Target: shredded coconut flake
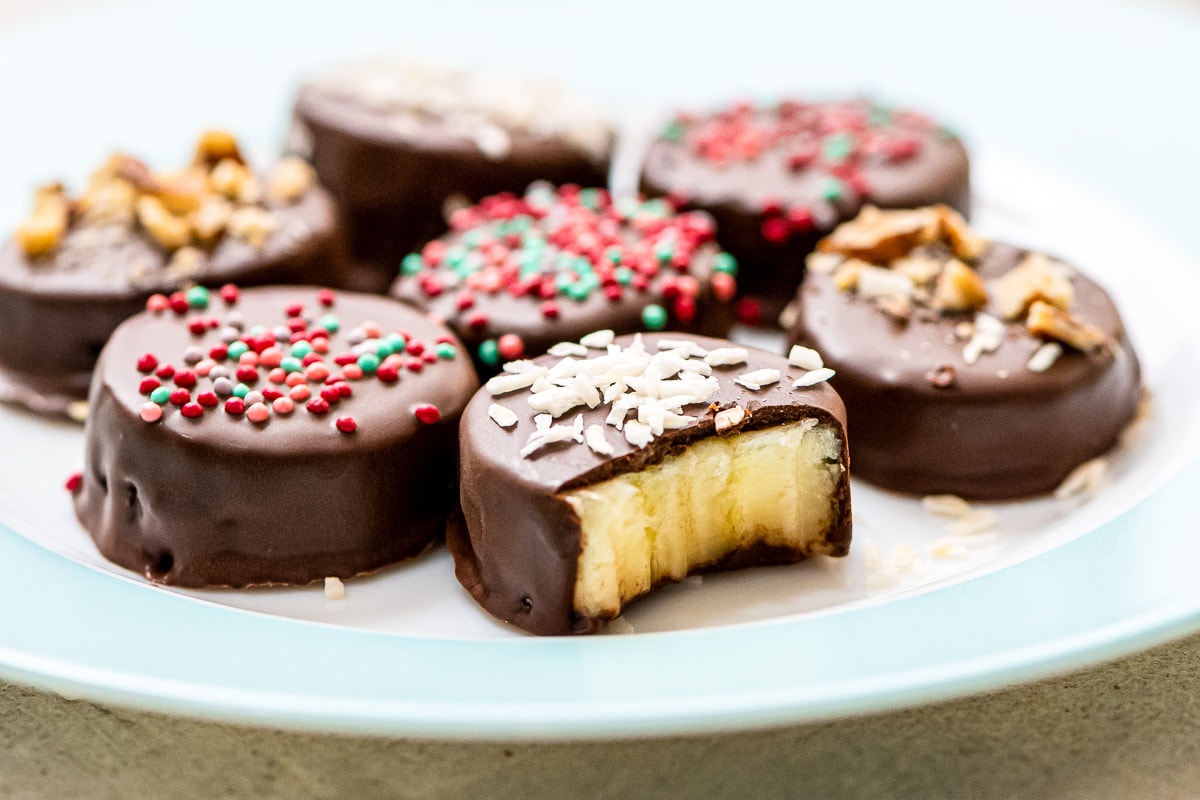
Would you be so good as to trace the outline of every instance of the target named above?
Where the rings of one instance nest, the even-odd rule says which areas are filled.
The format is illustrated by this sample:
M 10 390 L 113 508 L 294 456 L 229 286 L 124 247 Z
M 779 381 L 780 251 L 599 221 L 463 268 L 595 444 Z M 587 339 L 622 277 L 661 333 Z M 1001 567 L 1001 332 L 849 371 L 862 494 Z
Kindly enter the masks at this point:
M 497 403 L 494 403 L 489 406 L 488 415 L 496 424 L 502 428 L 508 428 L 516 424 L 518 420 L 518 416 L 510 409 Z
M 964 537 L 976 536 L 995 527 L 997 520 L 996 513 L 990 509 L 972 509 L 971 511 L 956 518 L 944 526 L 945 531 L 949 536 Z
M 757 391 L 780 380 L 780 374 L 779 370 L 768 368 L 764 368 L 743 374 L 736 379 L 735 382 L 752 390 Z
M 813 386 L 827 381 L 835 375 L 835 371 L 830 368 L 823 367 L 807 372 L 793 383 L 793 388 L 800 388 Z
M 606 329 L 593 332 L 586 335 L 580 339 L 580 344 L 586 348 L 605 350 L 613 342 L 615 335 L 613 330 Z
M 540 371 L 529 371 L 515 374 L 503 373 L 492 378 L 487 382 L 486 387 L 493 396 L 501 395 L 530 388 L 545 374 L 544 370 Z
M 686 340 L 664 339 L 658 339 L 657 347 L 659 351 L 673 351 L 678 354 L 690 357 L 704 358 L 708 352 L 698 344 L 691 340 Z
M 324 579 L 324 595 L 327 600 L 336 601 L 345 600 L 346 596 L 346 592 L 344 584 L 340 578 L 331 576 Z
M 959 518 L 971 513 L 972 507 L 967 501 L 957 495 L 949 494 L 941 494 L 937 495 L 928 495 L 922 498 L 922 505 L 925 510 L 939 516 Z
M 560 358 L 569 356 L 588 357 L 588 348 L 582 344 L 578 344 L 571 342 L 559 342 L 548 349 L 548 354 Z
M 605 456 L 612 455 L 615 451 L 614 446 L 606 439 L 604 428 L 599 425 L 594 424 L 587 427 L 585 434 L 585 441 L 588 447 L 594 452 L 600 455 Z
M 824 366 L 823 360 L 819 352 L 814 349 L 795 344 L 790 350 L 788 360 L 791 365 L 809 371 L 821 370 Z
M 1040 373 L 1044 372 L 1050 368 L 1062 354 L 1063 350 L 1062 346 L 1056 342 L 1048 342 L 1043 344 L 1036 350 L 1027 363 L 1027 368 L 1036 373 Z
M 1005 339 L 1005 324 L 995 317 L 981 312 L 976 314 L 971 338 L 964 347 L 963 354 L 964 361 L 970 365 L 974 365 L 982 354 L 993 352 L 999 348 Z
M 1054 490 L 1054 497 L 1060 500 L 1093 495 L 1104 485 L 1109 465 L 1108 459 L 1104 457 L 1097 457 L 1081 464 L 1071 471 L 1059 486 Z
M 723 348 L 717 348 L 709 352 L 704 358 L 704 363 L 711 367 L 740 365 L 746 363 L 748 357 L 748 353 L 747 349 L 738 347 L 727 347 Z

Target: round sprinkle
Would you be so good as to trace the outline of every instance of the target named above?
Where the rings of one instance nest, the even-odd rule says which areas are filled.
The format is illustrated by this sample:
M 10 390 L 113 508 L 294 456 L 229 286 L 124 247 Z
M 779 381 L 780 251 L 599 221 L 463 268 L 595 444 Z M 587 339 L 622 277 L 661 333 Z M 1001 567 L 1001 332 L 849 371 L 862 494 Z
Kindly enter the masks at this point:
M 169 400 L 171 395 L 171 391 L 165 387 L 160 387 L 153 390 L 150 394 L 150 402 L 160 405 L 167 403 Z
M 376 354 L 370 353 L 364 353 L 357 358 L 357 364 L 363 372 L 368 374 L 373 373 L 377 370 L 380 363 L 380 359 Z
M 194 286 L 187 290 L 186 297 L 189 307 L 196 309 L 205 309 L 209 304 L 209 292 L 207 288 L 203 286 Z
M 714 256 L 712 268 L 715 272 L 736 276 L 738 269 L 738 265 L 735 257 L 731 254 L 727 252 L 720 252 Z
M 413 407 L 413 412 L 416 418 L 423 424 L 430 425 L 437 423 L 440 419 L 440 412 L 436 405 L 430 404 L 424 404 Z
M 275 413 L 285 415 L 292 413 L 295 407 L 295 401 L 289 396 L 281 396 L 276 398 L 272 402 L 272 409 Z
M 153 313 L 160 313 L 168 309 L 170 305 L 168 298 L 164 295 L 160 294 L 153 294 L 147 301 L 146 306 L 147 310 Z
M 241 356 L 249 350 L 249 346 L 245 342 L 239 341 L 234 341 L 228 345 L 227 354 L 228 358 L 235 360 L 240 359 Z M 236 328 L 235 330 L 235 337 L 236 335 Z
M 239 290 L 237 286 L 233 284 L 226 284 L 220 288 L 220 295 L 225 303 L 232 305 L 232 304 L 236 303 L 239 297 Z
M 295 401 L 300 402 L 307 401 L 311 394 L 311 390 L 306 385 L 297 385 L 290 388 L 288 396 Z
M 736 293 L 737 287 L 736 279 L 731 274 L 727 273 L 717 272 L 712 275 L 711 280 L 711 284 L 714 295 L 719 300 L 724 301 L 728 301 L 732 299 Z
M 138 358 L 137 363 L 137 370 L 143 373 L 153 372 L 158 365 L 158 360 L 156 356 L 151 353 L 145 353 Z
M 455 358 L 457 354 L 457 349 L 453 343 L 445 342 L 439 342 L 435 347 L 435 352 L 438 358 L 445 360 L 451 360 Z
M 501 336 L 497 341 L 497 346 L 500 357 L 506 361 L 512 361 L 520 359 L 524 354 L 524 343 L 520 336 L 510 333 Z
M 68 492 L 75 493 L 79 491 L 82 486 L 83 477 L 81 472 L 75 472 L 68 477 L 64 485 Z
M 394 364 L 386 363 L 380 365 L 376 371 L 376 377 L 381 381 L 385 383 L 392 383 L 397 381 L 399 377 L 399 370 Z
M 163 416 L 163 411 L 161 405 L 151 401 L 145 403 L 141 406 L 140 413 L 141 418 L 148 423 L 158 422 Z
M 488 366 L 494 366 L 498 365 L 500 360 L 498 342 L 494 339 L 486 339 L 479 346 L 477 352 L 480 362 Z
M 337 418 L 336 423 L 335 423 L 338 430 L 344 433 L 353 433 L 357 428 L 357 424 L 353 417 L 347 416 L 342 416 Z
M 257 402 L 249 406 L 246 410 L 246 416 L 251 422 L 258 423 L 266 422 L 269 418 L 270 414 L 270 410 L 268 406 L 261 402 Z
M 203 415 L 203 408 L 198 402 L 187 402 L 181 408 L 181 414 L 187 418 L 197 418 Z
M 249 386 L 243 383 L 238 383 L 233 387 L 232 392 L 233 395 L 239 398 L 244 398 L 251 391 Z
M 306 405 L 306 409 L 309 413 L 318 414 L 318 415 L 328 413 L 330 407 L 328 401 L 321 397 L 313 397 Z
M 231 397 L 226 400 L 224 407 L 226 413 L 234 416 L 238 416 L 244 413 L 245 409 L 245 403 L 240 397 Z
M 665 329 L 668 319 L 666 310 L 660 305 L 654 304 L 650 304 L 645 307 L 642 312 L 642 320 L 643 324 L 648 330 L 657 331 Z
M 410 253 L 403 258 L 400 266 L 400 270 L 403 275 L 417 275 L 425 268 L 426 262 L 419 253 Z
M 161 385 L 158 379 L 150 376 L 143 378 L 139 384 L 139 394 L 148 395 L 150 394 Z
M 264 401 L 264 395 L 259 391 L 251 390 L 244 395 L 243 399 L 248 406 Z
M 335 293 L 329 289 L 320 289 L 317 293 L 317 302 L 323 306 L 328 307 L 333 305 L 335 301 Z
M 181 407 L 192 399 L 190 393 L 187 389 L 179 388 L 170 392 L 169 397 L 169 402 L 173 405 Z

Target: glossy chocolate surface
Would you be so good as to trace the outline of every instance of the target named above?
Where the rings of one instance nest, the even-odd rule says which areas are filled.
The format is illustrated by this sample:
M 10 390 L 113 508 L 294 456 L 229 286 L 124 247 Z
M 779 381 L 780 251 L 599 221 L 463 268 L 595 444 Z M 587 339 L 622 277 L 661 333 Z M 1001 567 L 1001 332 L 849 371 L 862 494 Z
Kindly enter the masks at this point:
M 138 388 L 145 375 L 135 365 L 145 352 L 181 368 L 186 348 L 219 344 L 220 327 L 197 337 L 188 331 L 187 315 L 142 313 L 120 326 L 104 349 L 93 381 L 82 487 L 75 497 L 76 513 L 106 558 L 159 582 L 188 587 L 308 583 L 328 576 L 349 577 L 419 553 L 442 534 L 445 516 L 455 500 L 456 441 L 459 416 L 478 383 L 473 368 L 460 349 L 454 359 L 437 358 L 419 371 L 404 370 L 391 384 L 369 374 L 349 382 L 353 395 L 333 403 L 327 414 L 310 413 L 300 400 L 290 414 L 273 413 L 264 424 L 225 411 L 222 401 L 192 419 L 168 402 L 161 420 L 147 423 L 140 414 L 147 398 Z M 218 298 L 200 315 L 227 321 L 238 313 L 248 326 L 286 324 L 285 307 L 299 302 L 310 319 L 334 313 L 341 328 L 330 336 L 330 359 L 353 348 L 349 337 L 355 327 L 372 320 L 386 332 L 402 330 L 431 349 L 447 332 L 401 304 L 374 296 L 338 292 L 331 308 L 319 305 L 314 287 L 280 287 L 244 291 L 231 307 Z M 427 404 L 438 407 L 441 419 L 431 424 L 419 420 L 413 409 Z M 351 433 L 338 430 L 336 419 L 349 416 L 358 427 Z M 209 387 L 208 379 L 200 377 L 192 396 Z M 254 388 L 270 387 L 264 371 Z M 309 381 L 314 396 L 324 384 Z
M 416 133 L 397 131 L 392 113 L 355 98 L 310 85 L 301 88 L 295 107 L 296 150 L 309 159 L 343 211 L 354 265 L 349 280 L 352 289 L 384 293 L 396 276 L 401 257 L 446 231 L 444 207 L 448 198 L 457 196 L 472 202 L 503 191 L 521 192 L 535 179 L 588 186 L 607 184 L 610 157 L 608 146 L 600 153 L 590 152 L 564 137 L 537 134 L 522 130 L 506 130 L 511 145 L 503 157 L 491 157 L 449 125 L 439 125 L 435 115 Z
M 851 433 L 851 452 L 856 476 L 889 489 L 912 494 L 954 493 L 969 499 L 1008 499 L 1051 492 L 1075 466 L 1110 449 L 1135 413 L 1140 394 L 1139 365 L 1113 302 L 1100 286 L 1079 272 L 1074 273 L 1075 302 L 1071 312 L 1105 333 L 1111 344 L 1091 355 L 1069 348 L 1043 373 L 1033 372 L 1026 364 L 1045 340 L 1030 334 L 1023 322 L 1007 323 L 1004 344 L 970 366 L 963 360 L 964 339 L 955 336 L 955 327 L 972 315 L 940 314 L 922 308 L 907 323 L 892 319 L 871 303 L 835 287 L 831 275 L 810 270 L 797 296 L 799 318 L 788 339 L 816 348 L 837 374 L 834 382 L 847 407 Z M 1029 251 L 994 243 L 980 261 L 979 272 L 985 280 L 996 278 L 1018 264 Z M 950 386 L 938 387 L 929 375 L 944 366 L 953 367 L 955 378 Z M 999 318 L 994 305 L 984 309 Z
M 723 244 L 740 263 L 739 291 L 756 302 L 761 325 L 774 326 L 777 313 L 792 296 L 804 273 L 804 259 L 821 237 L 869 203 L 884 208 L 908 208 L 944 203 L 967 215 L 970 209 L 968 154 L 960 140 L 914 112 L 883 109 L 865 100 L 839 103 L 792 103 L 799 111 L 785 133 L 767 133 L 716 158 L 699 150 L 697 139 L 704 127 L 730 110 L 675 121 L 650 147 L 642 165 L 640 188 L 649 195 L 669 195 L 691 207 L 704 209 L 713 215 Z M 784 225 L 780 241 L 770 241 L 763 233 L 768 219 L 786 220 L 790 212 L 799 212 L 798 221 Z M 757 109 L 751 116 L 754 125 L 768 131 L 775 125 L 773 110 Z M 789 167 L 789 158 L 803 149 L 813 158 L 801 168 Z M 892 142 L 908 143 L 902 157 L 887 154 Z M 831 154 L 843 141 L 857 142 Z M 868 134 L 879 142 L 866 145 Z
M 589 485 L 623 474 L 639 471 L 685 449 L 689 444 L 715 435 L 713 411 L 737 405 L 752 412 L 738 430 L 753 430 L 807 418 L 844 429 L 844 407 L 836 391 L 826 383 L 796 390 L 791 383 L 804 372 L 788 365 L 786 358 L 751 348 L 748 363 L 733 367 L 715 367 L 721 386 L 710 407 L 690 405 L 683 410 L 699 419 L 684 428 L 669 430 L 639 450 L 606 425 L 607 440 L 615 447 L 612 456 L 599 456 L 586 445 L 569 442 L 547 446 L 527 459 L 519 454 L 535 427 L 526 391 L 494 397 L 486 388 L 477 393 L 464 414 L 460 439 L 461 518 L 451 519 L 446 538 L 455 559 L 457 577 L 482 607 L 495 617 L 537 634 L 590 633 L 604 621 L 580 617 L 572 608 L 581 542 L 580 520 L 559 492 Z M 851 535 L 848 473 L 843 473 L 834 502 L 834 524 L 826 536 L 829 555 L 846 555 Z M 799 561 L 809 554 L 778 548 L 761 547 L 735 552 L 703 569 L 711 570 Z M 738 375 L 764 367 L 779 369 L 784 375 L 778 383 L 755 392 L 733 382 Z M 564 415 L 557 422 L 568 422 L 581 411 L 586 425 L 603 424 L 611 408 L 604 404 L 590 410 L 583 406 Z M 512 428 L 502 429 L 489 417 L 488 409 L 494 402 L 514 411 L 520 420 Z M 679 334 L 646 334 L 646 349 L 653 354 L 659 337 L 680 338 Z M 702 337 L 689 337 L 707 350 L 730 343 Z M 633 337 L 619 337 L 618 343 L 628 346 Z M 552 364 L 558 360 L 546 356 L 537 363 Z
M 166 269 L 170 256 L 144 232 L 122 226 L 75 226 L 56 252 L 36 258 L 27 257 L 11 237 L 0 245 L 0 398 L 50 413 L 64 413 L 68 402 L 85 399 L 94 364 L 109 335 L 125 319 L 141 311 L 152 294 L 174 292 L 194 282 L 214 288 L 230 281 L 243 285 L 298 283 L 325 285 L 339 282 L 344 260 L 335 206 L 327 193 L 314 187 L 294 204 L 271 209 L 278 222 L 278 230 L 267 239 L 261 249 L 227 234 L 191 273 L 183 276 Z

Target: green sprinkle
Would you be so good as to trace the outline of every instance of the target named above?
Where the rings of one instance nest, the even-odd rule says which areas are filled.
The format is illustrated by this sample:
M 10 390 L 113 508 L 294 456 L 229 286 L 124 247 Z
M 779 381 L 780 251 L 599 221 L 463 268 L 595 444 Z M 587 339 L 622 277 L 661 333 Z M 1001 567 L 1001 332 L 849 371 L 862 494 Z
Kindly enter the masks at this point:
M 841 180 L 835 177 L 831 177 L 826 180 L 822 190 L 822 196 L 826 201 L 833 202 L 839 200 L 844 196 L 845 188 Z
M 583 302 L 590 296 L 591 290 L 588 285 L 582 282 L 577 282 L 565 287 L 564 292 L 568 297 L 577 302 Z
M 938 136 L 943 139 L 951 140 L 960 138 L 959 137 L 956 132 L 949 128 L 944 126 L 937 127 Z
M 422 256 L 418 253 L 411 253 L 402 258 L 400 269 L 402 275 L 415 275 L 425 268 L 426 264 Z
M 446 263 L 452 267 L 456 267 L 460 265 L 466 257 L 468 250 L 460 245 L 456 245 L 447 249 L 445 256 Z
M 457 354 L 457 349 L 453 344 L 446 342 L 436 344 L 435 351 L 438 358 L 446 360 L 453 360 Z
M 675 252 L 675 243 L 669 239 L 658 243 L 655 247 L 654 252 L 655 257 L 661 262 L 669 261 L 673 256 Z
M 651 304 L 645 307 L 642 312 L 642 320 L 645 327 L 652 331 L 656 331 L 663 330 L 666 326 L 668 317 L 665 309 L 661 305 Z
M 555 285 L 560 292 L 566 291 L 571 285 L 575 283 L 575 277 L 569 271 L 558 272 L 555 279 Z
M 463 243 L 472 249 L 477 247 L 482 243 L 484 236 L 484 230 L 480 228 L 474 228 L 467 231 L 463 236 Z
M 357 362 L 358 366 L 362 369 L 364 373 L 371 374 L 375 372 L 378 368 L 380 363 L 380 359 L 376 354 L 370 353 L 363 353 L 358 357 Z
M 854 148 L 854 143 L 852 137 L 847 134 L 836 134 L 828 138 L 825 142 L 822 148 L 823 159 L 832 162 L 841 162 L 850 155 Z
M 600 200 L 600 195 L 598 190 L 594 188 L 586 188 L 579 191 L 579 203 L 586 208 L 594 211 L 598 208 Z
M 290 349 L 290 355 L 296 358 L 302 359 L 313 351 L 312 345 L 309 342 L 301 340 L 293 344 Z
M 169 400 L 171 391 L 168 388 L 160 386 L 152 391 L 149 396 L 151 401 L 160 405 L 167 403 Z
M 254 326 L 250 328 L 249 333 L 252 336 L 262 335 L 261 334 L 267 331 L 267 326 L 259 324 Z
M 186 300 L 190 308 L 201 309 L 207 308 L 209 301 L 209 290 L 202 286 L 195 286 L 187 290 L 186 295 Z
M 480 361 L 487 366 L 496 366 L 499 362 L 499 354 L 498 345 L 495 339 L 487 339 L 480 344 L 478 350 L 478 356 Z
M 673 120 L 664 127 L 660 134 L 660 138 L 670 142 L 678 142 L 683 138 L 684 132 L 684 126 L 679 120 Z
M 404 336 L 398 333 L 389 333 L 384 339 L 391 353 L 403 353 L 407 346 L 407 342 Z
M 738 266 L 736 258 L 731 254 L 727 252 L 720 252 L 714 256 L 712 269 L 717 272 L 721 272 L 736 276 L 738 272 Z
M 874 106 L 871 110 L 868 117 L 868 125 L 871 127 L 881 127 L 887 125 L 891 120 L 891 112 L 888 108 L 881 106 Z
M 239 340 L 229 344 L 227 351 L 228 359 L 236 361 L 251 348 L 244 342 Z
M 615 246 L 611 246 L 604 252 L 604 257 L 613 264 L 618 264 L 621 260 L 622 256 L 622 252 L 621 248 Z
M 280 363 L 280 367 L 289 373 L 302 371 L 303 367 L 302 361 L 298 358 L 294 357 L 284 357 Z
M 639 211 L 661 219 L 673 215 L 673 208 L 667 203 L 665 199 L 655 198 L 644 202 Z
M 232 393 L 233 395 L 239 398 L 245 398 L 249 393 L 251 391 L 249 386 L 244 383 L 239 383 L 234 386 Z
M 326 330 L 330 333 L 336 333 L 340 327 L 340 323 L 336 315 L 329 314 L 322 317 L 317 323 L 318 326 Z
M 629 286 L 632 282 L 634 275 L 633 270 L 627 267 L 617 267 L 614 271 L 614 276 L 618 283 L 623 286 Z

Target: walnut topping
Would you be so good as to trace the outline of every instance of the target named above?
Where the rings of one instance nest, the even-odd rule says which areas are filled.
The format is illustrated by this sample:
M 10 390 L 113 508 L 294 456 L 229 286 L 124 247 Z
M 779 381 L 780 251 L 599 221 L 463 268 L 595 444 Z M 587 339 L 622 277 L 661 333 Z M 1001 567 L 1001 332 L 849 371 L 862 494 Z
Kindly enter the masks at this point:
M 954 385 L 956 381 L 956 370 L 954 366 L 949 364 L 943 364 L 938 366 L 934 369 L 926 373 L 925 378 L 931 385 L 937 388 L 948 388 Z
M 943 268 L 943 261 L 927 256 L 907 256 L 892 261 L 891 268 L 895 271 L 905 275 L 915 286 L 922 287 L 933 284 L 938 278 Z
M 167 250 L 174 250 L 189 244 L 191 237 L 191 228 L 187 220 L 172 214 L 157 197 L 146 195 L 137 200 L 136 209 L 138 221 L 160 246 Z
M 944 205 L 937 205 L 936 209 L 939 217 L 942 238 L 950 245 L 955 257 L 967 261 L 977 261 L 982 255 L 988 244 L 987 240 L 971 230 L 961 215 L 953 209 Z
M 984 282 L 975 271 L 958 259 L 951 259 L 946 264 L 937 282 L 930 304 L 935 309 L 955 312 L 980 310 L 987 304 L 988 297 Z
M 227 230 L 259 248 L 279 229 L 279 221 L 272 212 L 262 207 L 261 183 L 245 164 L 234 137 L 222 131 L 210 131 L 201 137 L 193 164 L 178 171 L 151 171 L 142 161 L 120 153 L 112 156 L 90 176 L 85 193 L 74 202 L 59 185 L 38 190 L 32 215 L 15 229 L 15 238 L 26 253 L 32 257 L 70 246 L 69 228 L 74 221 L 89 229 L 105 227 L 129 232 L 139 225 L 168 255 L 185 247 L 214 247 Z M 297 159 L 283 159 L 271 177 L 271 201 L 292 203 L 316 184 L 312 168 Z M 155 264 L 130 270 L 130 274 L 144 276 Z M 191 263 L 193 257 L 184 254 L 182 263 Z M 284 233 L 298 236 L 290 226 Z
M 202 134 L 198 142 L 193 162 L 196 166 L 202 166 L 207 170 L 211 170 L 222 161 L 229 160 L 239 164 L 246 164 L 235 137 L 230 132 L 219 130 L 211 130 Z
M 61 184 L 54 184 L 37 189 L 33 211 L 15 230 L 15 236 L 22 250 L 30 257 L 40 256 L 53 251 L 61 242 L 65 235 L 68 226 L 70 206 Z
M 316 184 L 316 172 L 306 161 L 293 156 L 282 159 L 274 168 L 268 180 L 267 195 L 270 199 L 288 203 L 295 202 Z
M 1026 320 L 1027 327 L 1032 334 L 1043 338 L 1056 340 L 1085 353 L 1093 353 L 1104 347 L 1108 339 L 1101 330 L 1080 320 L 1068 312 L 1041 300 L 1035 300 L 1030 307 Z
M 740 407 L 735 406 L 718 412 L 714 415 L 714 422 L 716 433 L 720 435 L 732 429 L 741 424 L 746 417 L 746 411 Z
M 869 205 L 864 207 L 856 218 L 837 227 L 833 232 L 818 243 L 818 250 L 827 253 L 835 253 L 877 264 L 885 263 L 908 254 L 916 247 L 936 241 L 941 233 L 941 218 L 936 208 L 930 207 L 912 210 L 884 211 Z
M 1014 268 L 992 282 L 992 292 L 997 308 L 1004 319 L 1015 320 L 1023 316 L 1034 301 L 1040 300 L 1068 312 L 1074 301 L 1074 289 L 1068 274 L 1061 266 L 1056 269 L 1054 263 L 1042 253 L 1030 253 Z
M 865 267 L 870 267 L 867 263 L 857 259 L 852 259 L 841 262 L 836 268 L 833 274 L 833 280 L 836 287 L 842 292 L 852 292 L 857 288 L 860 271 Z

